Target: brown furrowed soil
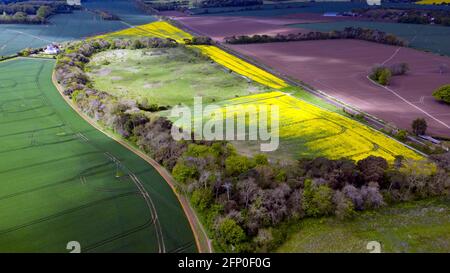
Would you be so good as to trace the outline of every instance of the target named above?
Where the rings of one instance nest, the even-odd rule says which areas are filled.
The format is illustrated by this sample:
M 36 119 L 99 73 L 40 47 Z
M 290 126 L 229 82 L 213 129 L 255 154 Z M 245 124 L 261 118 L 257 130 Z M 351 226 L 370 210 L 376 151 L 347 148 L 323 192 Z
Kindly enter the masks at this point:
M 284 74 L 300 80 L 344 102 L 389 122 L 392 122 L 400 128 L 410 129 L 411 122 L 416 118 L 421 117 L 426 118 L 428 125 L 428 133 L 443 136 L 450 136 L 450 106 L 436 101 L 432 96 L 433 90 L 442 85 L 450 83 L 450 72 L 440 73 L 439 66 L 445 64 L 450 68 L 450 58 L 436 55 L 407 48 L 402 48 L 363 41 L 351 40 L 325 40 L 323 41 L 310 41 L 241 45 L 234 45 L 230 47 L 266 65 L 270 66 Z M 388 64 L 407 62 L 411 69 L 406 75 L 393 77 L 390 85 L 386 88 L 376 85 L 366 77 L 374 64 Z

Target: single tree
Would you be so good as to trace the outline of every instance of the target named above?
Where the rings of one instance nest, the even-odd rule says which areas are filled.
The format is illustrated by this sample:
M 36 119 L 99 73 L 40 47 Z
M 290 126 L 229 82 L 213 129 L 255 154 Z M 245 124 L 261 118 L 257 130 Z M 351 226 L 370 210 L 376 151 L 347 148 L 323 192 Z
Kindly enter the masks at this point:
M 36 16 L 41 18 L 45 18 L 49 16 L 51 12 L 50 7 L 48 6 L 42 5 L 44 6 L 40 6 L 36 13 Z
M 417 135 L 424 135 L 426 131 L 427 127 L 427 123 L 424 118 L 416 118 L 412 123 L 412 125 L 413 133 Z

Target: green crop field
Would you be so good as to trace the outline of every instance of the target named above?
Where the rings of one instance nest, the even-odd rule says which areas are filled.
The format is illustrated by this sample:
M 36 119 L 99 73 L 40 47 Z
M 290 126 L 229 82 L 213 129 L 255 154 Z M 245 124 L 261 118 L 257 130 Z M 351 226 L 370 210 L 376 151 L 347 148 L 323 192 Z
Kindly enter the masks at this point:
M 91 12 L 76 10 L 72 13 L 68 14 L 58 14 L 50 17 L 49 24 L 41 25 L 13 24 L 0 24 L 0 56 L 5 56 L 14 54 L 27 47 L 35 48 L 44 46 L 53 42 L 58 42 L 69 41 L 128 28 L 130 24 L 133 25 L 139 25 L 154 22 L 156 18 L 141 11 L 137 7 L 126 0 L 92 0 L 87 2 L 83 0 L 83 6 L 92 10 L 107 10 L 119 16 L 121 20 L 117 21 L 102 20 L 99 16 Z
M 95 55 L 87 67 L 90 72 L 90 77 L 94 83 L 94 87 L 117 96 L 139 100 L 146 98 L 148 102 L 160 105 L 175 105 L 181 103 L 192 105 L 194 96 L 202 96 L 204 104 L 241 96 L 268 91 L 269 89 L 256 83 L 250 83 L 242 77 L 234 73 L 230 73 L 224 68 L 203 58 L 198 57 L 186 49 L 182 48 L 165 49 L 125 50 L 116 50 L 103 52 Z
M 311 219 L 304 220 L 293 229 L 293 233 L 276 252 L 370 252 L 366 248 L 368 241 L 377 241 L 381 243 L 381 252 L 443 252 L 448 253 L 450 249 L 450 232 L 450 199 L 434 199 L 402 204 L 378 210 L 361 213 L 357 218 L 351 221 L 340 221 L 335 218 Z
M 171 189 L 159 174 L 145 161 L 91 126 L 67 105 L 50 81 L 54 60 L 17 59 L 0 63 L 0 129 L 0 168 L 0 252 L 68 252 L 66 246 L 69 241 L 79 241 L 82 252 L 196 252 L 193 233 L 179 203 Z

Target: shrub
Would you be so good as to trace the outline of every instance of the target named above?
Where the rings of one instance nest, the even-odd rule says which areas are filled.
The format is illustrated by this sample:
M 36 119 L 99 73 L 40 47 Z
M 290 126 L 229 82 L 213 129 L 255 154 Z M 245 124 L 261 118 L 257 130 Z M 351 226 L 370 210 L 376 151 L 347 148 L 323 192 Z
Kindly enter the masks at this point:
M 389 85 L 392 74 L 390 70 L 388 69 L 382 69 L 378 78 L 377 82 L 382 85 L 385 85 L 383 86 Z
M 258 165 L 268 165 L 269 163 L 267 156 L 264 154 L 256 154 L 254 157 L 255 164 Z
M 369 76 L 369 78 L 379 83 L 380 84 L 385 86 L 388 85 L 392 76 L 391 70 L 383 66 L 375 66 Z
M 252 160 L 245 156 L 235 155 L 233 155 L 228 157 L 225 161 L 225 169 L 227 174 L 231 176 L 236 176 L 243 173 L 247 171 L 255 166 L 254 162 Z
M 205 36 L 196 36 L 191 39 L 185 39 L 186 44 L 191 45 L 211 45 L 213 44 L 213 40 L 209 37 Z
M 395 136 L 398 140 L 402 141 L 406 141 L 407 139 L 407 134 L 408 134 L 406 130 L 399 130 Z
M 200 212 L 204 211 L 210 206 L 213 201 L 213 198 L 212 193 L 209 189 L 201 188 L 200 189 L 196 189 L 192 194 L 191 198 L 191 202 Z
M 188 148 L 184 154 L 184 156 L 197 157 L 204 157 L 209 154 L 211 154 L 210 147 L 206 146 L 207 145 L 190 144 L 189 143 Z
M 444 102 L 450 104 L 450 84 L 446 85 L 445 85 L 439 88 L 433 92 L 433 97 L 436 99 Z
M 33 52 L 31 51 L 34 51 L 30 48 L 26 48 L 24 49 L 18 53 L 19 56 L 23 56 L 26 57 L 32 54 Z
M 205 224 L 205 228 L 206 227 L 208 231 L 210 231 L 214 229 L 214 224 L 223 211 L 223 209 L 222 205 L 216 204 L 215 203 L 211 205 L 207 210 L 203 211 L 204 215 L 203 214 Z

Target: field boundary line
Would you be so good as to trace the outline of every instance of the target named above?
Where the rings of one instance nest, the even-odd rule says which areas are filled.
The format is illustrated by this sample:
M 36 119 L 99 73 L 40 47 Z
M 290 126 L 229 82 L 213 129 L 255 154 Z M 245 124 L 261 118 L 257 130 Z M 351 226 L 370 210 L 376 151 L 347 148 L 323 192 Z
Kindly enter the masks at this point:
M 198 251 L 202 253 L 212 253 L 213 251 L 211 242 L 203 226 L 185 196 L 178 193 L 175 187 L 176 183 L 168 171 L 159 164 L 152 158 L 140 150 L 114 135 L 108 132 L 94 121 L 78 109 L 63 93 L 62 86 L 56 81 L 55 69 L 52 70 L 52 82 L 66 103 L 87 122 L 96 129 L 123 146 L 150 164 L 161 176 L 171 188 L 182 208 L 187 218 L 196 242 Z M 205 249 L 200 242 L 199 236 L 205 237 L 207 244 L 207 248 Z M 197 227 L 204 233 L 201 235 L 196 232 Z
M 384 65 L 396 57 L 396 56 L 402 48 L 403 47 L 398 47 L 392 55 L 381 63 L 381 65 Z
M 365 77 L 372 83 L 388 91 L 406 103 L 420 111 L 437 122 L 449 129 L 450 129 L 450 126 L 438 119 L 421 108 L 415 105 L 409 101 L 404 98 L 399 94 L 395 91 L 386 86 L 384 86 L 374 81 L 368 76 Z
M 24 32 L 15 30 L 9 30 L 7 31 L 15 32 L 19 34 L 31 37 L 35 39 L 41 40 L 42 41 L 52 43 L 56 43 L 53 41 L 41 38 L 38 36 Z
M 18 54 L 14 54 L 16 55 L 4 56 L 6 58 L 1 59 L 0 62 L 0 63 L 7 62 L 13 60 L 14 60 L 19 57 Z

